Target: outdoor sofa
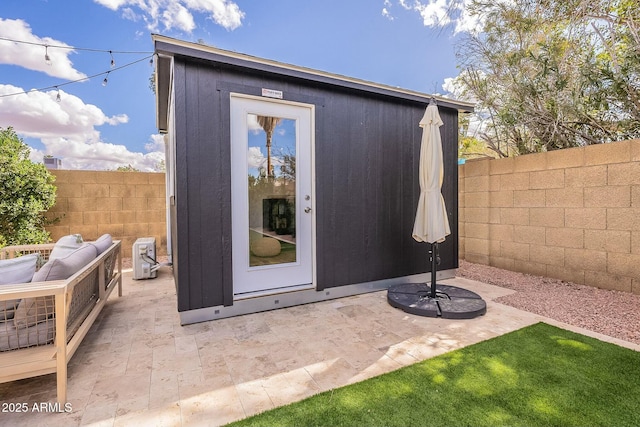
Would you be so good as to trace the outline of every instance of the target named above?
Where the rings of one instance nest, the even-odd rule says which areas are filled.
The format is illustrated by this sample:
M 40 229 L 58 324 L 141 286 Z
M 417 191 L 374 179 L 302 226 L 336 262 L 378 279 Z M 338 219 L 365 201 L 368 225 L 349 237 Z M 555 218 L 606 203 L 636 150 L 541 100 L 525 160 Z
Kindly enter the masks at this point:
M 92 242 L 83 242 L 79 235 L 65 236 L 54 244 L 13 246 L 0 248 L 0 383 L 7 382 L 56 372 L 57 378 L 57 399 L 60 404 L 66 403 L 67 383 L 67 364 L 84 338 L 117 284 L 119 297 L 122 293 L 122 275 L 121 242 L 112 240 L 111 236 L 107 234 Z

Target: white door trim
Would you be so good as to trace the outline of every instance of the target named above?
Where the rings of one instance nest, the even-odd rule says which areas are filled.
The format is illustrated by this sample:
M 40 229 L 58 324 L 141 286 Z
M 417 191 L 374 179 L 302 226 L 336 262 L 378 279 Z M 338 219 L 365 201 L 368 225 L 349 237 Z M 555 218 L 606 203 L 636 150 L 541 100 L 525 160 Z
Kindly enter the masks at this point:
M 315 204 L 315 105 L 297 102 L 271 99 L 243 94 L 230 93 L 231 159 L 232 221 L 232 256 L 234 288 L 234 300 L 249 298 L 277 293 L 316 288 L 316 227 Z M 268 110 L 270 106 L 276 109 L 281 108 L 293 116 L 308 124 L 308 129 L 298 124 L 296 128 L 297 136 L 297 144 L 309 144 L 304 148 L 310 164 L 305 168 L 299 163 L 301 159 L 296 162 L 300 167 L 296 174 L 304 174 L 306 177 L 296 179 L 296 218 L 301 218 L 303 214 L 307 219 L 296 222 L 296 227 L 309 220 L 309 228 L 299 234 L 296 230 L 296 238 L 309 238 L 310 252 L 308 257 L 301 257 L 300 262 L 304 264 L 303 269 L 310 268 L 310 274 L 304 272 L 306 283 L 283 282 L 282 285 L 266 289 L 251 289 L 247 291 L 245 286 L 236 284 L 250 277 L 252 272 L 256 277 L 256 270 L 263 278 L 271 274 L 274 278 L 279 270 L 285 279 L 290 279 L 284 272 L 294 264 L 279 264 L 261 267 L 248 267 L 248 234 L 245 242 L 245 228 L 248 232 L 248 206 L 244 200 L 240 200 L 237 195 L 246 193 L 246 177 L 248 173 L 246 163 L 247 150 L 244 146 L 246 136 L 238 133 L 238 120 L 246 120 L 246 114 L 255 113 Z M 310 213 L 304 213 L 303 209 L 308 206 L 312 209 Z M 311 200 L 307 201 L 303 197 L 309 192 Z M 243 141 L 238 145 L 237 138 Z M 296 156 L 302 155 L 297 152 Z

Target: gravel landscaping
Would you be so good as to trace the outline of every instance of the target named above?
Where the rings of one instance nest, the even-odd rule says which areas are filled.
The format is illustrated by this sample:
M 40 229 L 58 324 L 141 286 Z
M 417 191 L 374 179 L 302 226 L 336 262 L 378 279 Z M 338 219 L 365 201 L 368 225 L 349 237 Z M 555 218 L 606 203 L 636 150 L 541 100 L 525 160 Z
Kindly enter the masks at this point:
M 461 260 L 457 276 L 514 290 L 514 294 L 499 298 L 497 302 L 590 330 L 640 345 L 640 295 L 614 290 L 606 290 L 545 277 L 536 276 L 504 270 L 486 265 L 474 264 Z

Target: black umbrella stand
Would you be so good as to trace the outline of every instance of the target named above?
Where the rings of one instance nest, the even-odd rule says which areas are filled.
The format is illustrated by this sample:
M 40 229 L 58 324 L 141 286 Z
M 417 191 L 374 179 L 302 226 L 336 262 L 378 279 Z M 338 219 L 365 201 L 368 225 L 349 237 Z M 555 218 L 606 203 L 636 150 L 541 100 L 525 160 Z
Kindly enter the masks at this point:
M 408 313 L 428 317 L 440 317 L 448 319 L 470 319 L 486 314 L 486 302 L 476 293 L 459 287 L 440 284 L 437 284 L 437 265 L 439 264 L 438 243 L 430 243 L 429 255 L 431 266 L 431 287 L 425 283 L 407 283 L 389 286 L 387 299 L 390 305 Z

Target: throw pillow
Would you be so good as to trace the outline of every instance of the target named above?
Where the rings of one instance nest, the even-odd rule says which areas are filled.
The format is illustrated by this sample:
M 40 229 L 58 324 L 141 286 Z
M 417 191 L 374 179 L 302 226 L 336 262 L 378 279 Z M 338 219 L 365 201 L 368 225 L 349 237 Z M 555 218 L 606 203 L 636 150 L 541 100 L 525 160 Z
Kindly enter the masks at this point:
M 98 257 L 100 255 L 110 247 L 112 243 L 112 238 L 110 234 L 103 234 L 103 235 L 99 237 L 96 241 L 92 242 L 86 242 L 92 245 L 96 248 Z
M 30 254 L 15 258 L 4 260 L 0 260 L 0 285 L 30 283 L 36 270 L 37 263 L 39 259 L 39 254 Z M 0 301 L 0 322 L 10 319 L 14 317 L 15 310 L 21 299 L 8 300 Z
M 57 258 L 50 258 L 48 262 L 43 265 L 33 276 L 33 281 L 36 282 L 42 281 L 63 280 L 67 279 L 80 270 L 97 256 L 97 251 L 94 245 L 85 243 L 80 247 L 69 253 L 65 257 Z
M 72 235 L 64 236 L 59 239 L 55 244 L 48 259 L 62 258 L 65 257 L 79 248 L 83 245 L 83 240 L 81 234 L 74 234 Z
M 17 284 L 30 282 L 35 272 L 39 254 L 30 254 L 15 258 L 3 260 L 0 260 L 0 285 L 7 284 Z
M 97 255 L 96 249 L 93 245 L 85 244 L 63 258 L 50 259 L 42 268 L 35 273 L 32 280 L 36 282 L 44 281 L 63 280 L 67 279 L 72 276 L 93 260 Z M 19 304 L 15 312 L 14 319 L 14 324 L 16 328 L 23 328 L 31 326 L 50 317 L 54 311 L 55 300 L 53 296 L 44 296 L 46 297 L 27 298 L 23 299 Z

